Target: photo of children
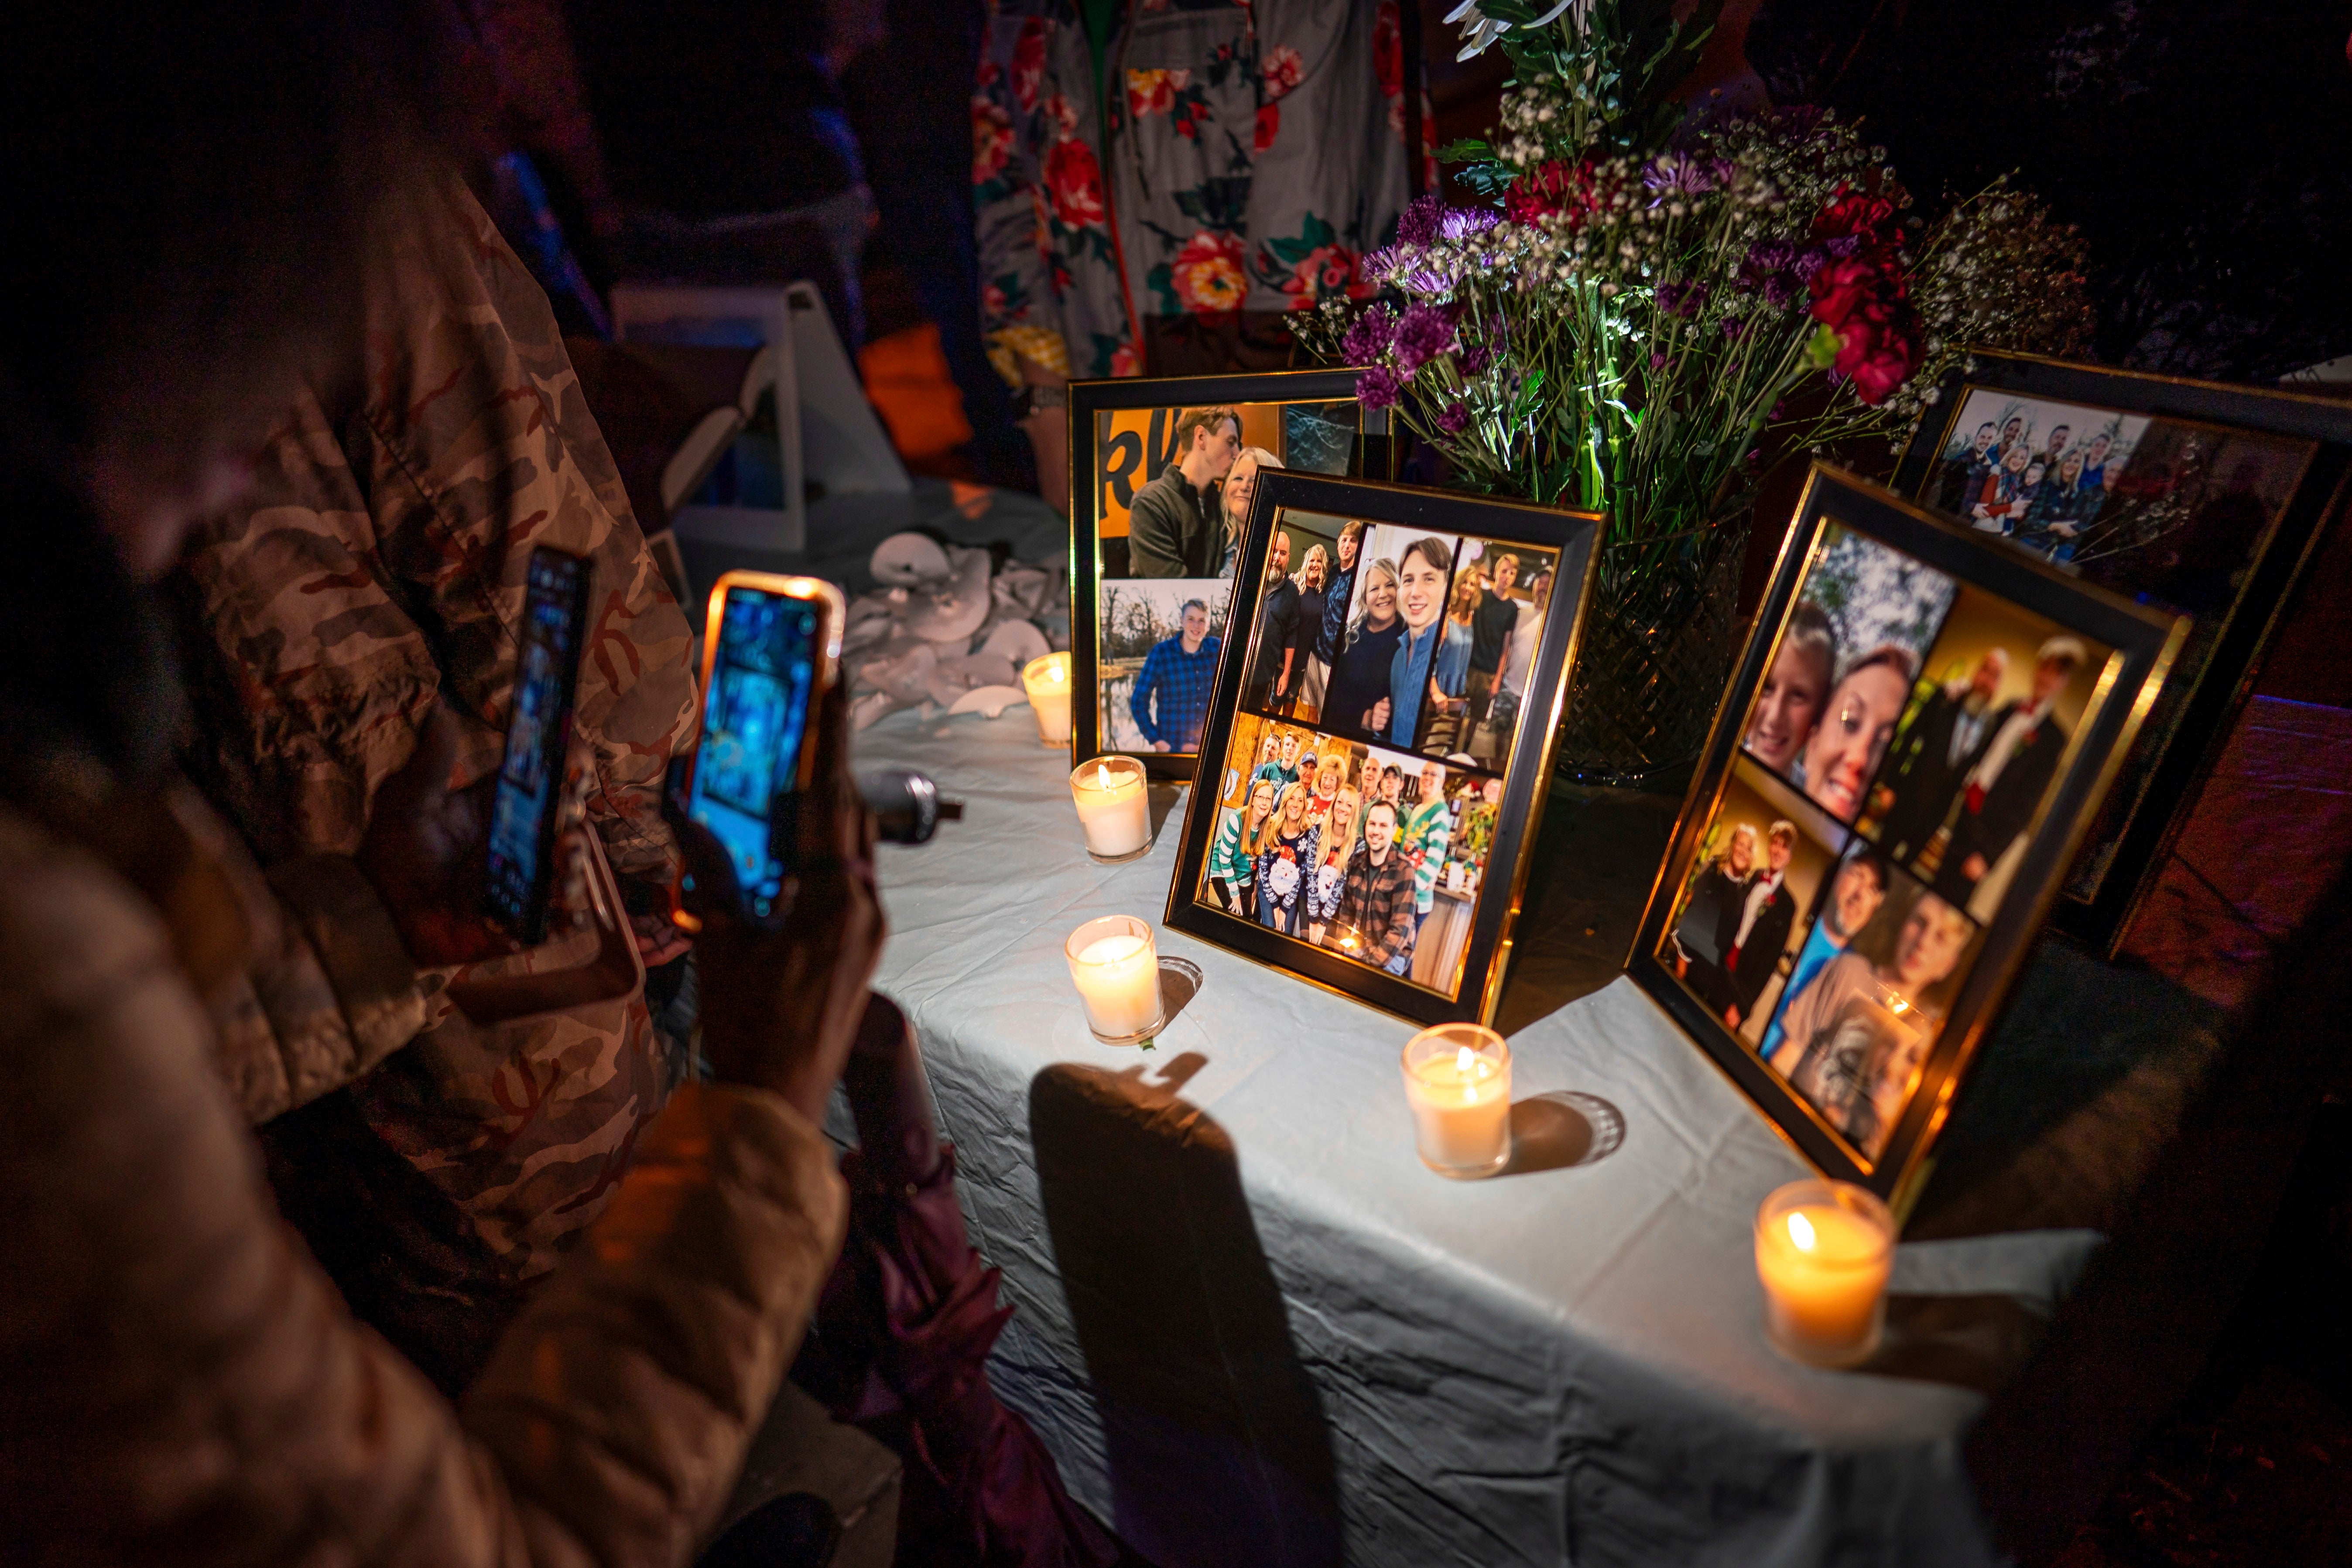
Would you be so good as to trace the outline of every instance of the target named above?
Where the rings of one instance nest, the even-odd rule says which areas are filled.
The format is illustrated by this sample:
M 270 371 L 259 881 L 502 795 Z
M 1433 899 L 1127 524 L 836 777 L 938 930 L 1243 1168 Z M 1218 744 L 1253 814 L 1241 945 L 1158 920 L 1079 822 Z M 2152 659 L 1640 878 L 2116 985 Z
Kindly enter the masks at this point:
M 1230 582 L 1156 579 L 1108 582 L 1102 584 L 1098 638 L 1102 718 L 1110 749 L 1122 752 L 1195 752 L 1206 717 L 1225 628 Z
M 1969 389 L 1925 483 L 1927 502 L 2068 572 L 2133 598 L 2196 617 L 2169 679 L 2110 794 L 2069 892 L 2093 898 L 2180 713 L 2197 689 L 2238 598 L 2272 537 L 2315 450 L 2313 442 L 2259 431 L 2166 419 L 1977 386 Z
M 1802 791 L 1804 795 L 1838 822 L 1851 824 L 1859 813 L 1955 593 L 1952 579 L 1909 556 L 1832 523 L 1825 531 L 1748 721 L 1741 749 Z
M 1366 529 L 1356 544 L 1347 597 L 1327 600 L 1328 677 L 1320 717 L 1327 729 L 1462 763 L 1493 767 L 1506 757 L 1528 696 L 1528 682 L 1558 573 L 1555 554 L 1474 537 L 1434 535 L 1386 524 Z
M 1660 958 L 1727 1026 L 1752 1044 L 1758 1041 L 1805 924 L 1816 911 L 1822 885 L 1847 839 L 1847 832 L 1780 779 L 1743 758 L 1737 762 L 1661 946 Z
M 1257 474 L 1271 468 L 1345 473 L 1353 457 L 1360 414 L 1355 402 L 1220 405 L 1106 410 L 1095 414 L 1097 469 L 1092 488 L 1096 543 L 1099 747 L 1103 750 L 1189 754 L 1198 747 L 1199 724 L 1185 725 L 1190 684 L 1213 675 L 1233 570 Z M 1149 651 L 1134 651 L 1136 605 L 1149 605 L 1155 647 L 1179 636 L 1183 605 L 1196 600 L 1208 610 L 1212 652 L 1165 656 L 1139 717 L 1132 698 Z M 1171 693 L 1166 718 L 1161 718 L 1161 692 Z
M 1830 904 L 1815 924 L 1832 919 L 1853 933 L 1802 973 L 1792 970 L 1787 992 L 1760 1046 L 1766 1063 L 1868 1161 L 1876 1161 L 1907 1104 L 1953 999 L 1973 960 L 1981 929 L 1964 913 L 1902 871 L 1892 869 L 1864 849 L 1841 864 Z M 1853 916 L 1865 907 L 1871 910 L 1856 928 Z M 1810 934 L 1801 960 L 1815 948 Z
M 2112 652 L 1979 590 L 1963 587 L 1944 622 L 1874 784 L 1860 826 L 1889 860 L 1928 883 L 1942 900 L 1982 921 L 1998 906 Z
M 1196 901 L 1451 996 L 1458 986 L 1477 900 L 1486 884 L 1502 792 L 1501 776 L 1262 715 L 1238 714 L 1225 765 L 1217 775 L 1217 816 Z

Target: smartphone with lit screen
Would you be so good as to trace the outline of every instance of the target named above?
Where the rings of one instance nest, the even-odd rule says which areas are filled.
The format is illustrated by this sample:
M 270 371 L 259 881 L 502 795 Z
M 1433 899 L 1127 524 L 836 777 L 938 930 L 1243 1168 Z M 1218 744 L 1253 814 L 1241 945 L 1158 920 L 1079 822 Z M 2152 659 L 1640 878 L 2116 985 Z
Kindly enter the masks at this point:
M 839 589 L 819 579 L 731 571 L 714 584 L 709 605 L 703 669 L 704 720 L 686 803 L 687 814 L 715 835 L 730 857 L 748 917 L 763 922 L 777 917 L 798 828 L 798 806 L 813 778 L 815 760 L 808 734 L 816 701 L 834 681 L 846 606 Z
M 545 941 L 554 879 L 555 842 L 566 769 L 581 651 L 587 633 L 591 570 L 587 559 L 542 546 L 530 557 L 511 713 L 491 812 L 483 913 L 499 928 L 528 946 Z

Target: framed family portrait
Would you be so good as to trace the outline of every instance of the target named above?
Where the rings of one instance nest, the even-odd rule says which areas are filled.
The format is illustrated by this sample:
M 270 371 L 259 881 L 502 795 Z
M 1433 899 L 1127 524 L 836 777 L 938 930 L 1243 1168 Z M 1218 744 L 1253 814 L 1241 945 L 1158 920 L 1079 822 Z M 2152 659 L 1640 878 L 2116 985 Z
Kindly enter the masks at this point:
M 1153 777 L 1191 778 L 1206 716 L 1210 687 L 1226 638 L 1234 567 L 1255 484 L 1275 472 L 1387 477 L 1387 414 L 1365 412 L 1354 398 L 1354 372 L 1317 370 L 1247 375 L 1080 382 L 1070 387 L 1072 530 L 1073 761 L 1114 752 L 1136 755 Z M 1338 567 L 1328 556 L 1295 565 L 1318 605 Z M 1301 653 L 1314 655 L 1321 623 L 1298 629 Z
M 1895 487 L 1985 538 L 2145 605 L 2189 617 L 2189 633 L 2175 666 L 2065 879 L 2053 922 L 2103 952 L 2116 946 L 2227 733 L 2276 618 L 2327 518 L 2341 507 L 2352 450 L 2352 404 L 2281 391 L 2189 382 L 2014 355 L 1978 353 L 1948 378 L 1901 461 Z
M 1167 922 L 1318 984 L 1419 1022 L 1488 1021 L 1496 1004 L 1566 685 L 1597 560 L 1597 516 L 1285 469 L 1258 478 L 1229 610 L 1234 641 L 1217 674 L 1165 918 Z M 1303 563 L 1319 555 L 1337 568 L 1326 580 L 1328 641 L 1309 645 L 1297 629 L 1314 619 Z
M 1902 1210 L 1969 1058 L 2000 1005 L 2105 790 L 2159 692 L 2188 629 L 2186 620 L 2095 586 L 1831 468 L 1816 465 L 1647 907 L 1628 970 L 1823 1173 L 1866 1185 Z

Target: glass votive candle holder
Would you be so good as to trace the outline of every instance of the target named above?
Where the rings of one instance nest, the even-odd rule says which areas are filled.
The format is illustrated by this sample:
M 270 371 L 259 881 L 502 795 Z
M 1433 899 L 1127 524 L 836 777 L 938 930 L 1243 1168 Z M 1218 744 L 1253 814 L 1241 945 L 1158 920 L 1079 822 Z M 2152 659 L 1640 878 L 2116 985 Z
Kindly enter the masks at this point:
M 1075 930 L 1066 942 L 1066 954 L 1093 1035 L 1106 1045 L 1132 1045 L 1151 1039 L 1164 1026 L 1158 959 L 1150 925 L 1136 917 L 1115 915 L 1090 920 Z
M 1433 1026 L 1414 1036 L 1402 1054 L 1405 1092 L 1413 1119 L 1419 1156 L 1431 1170 L 1453 1179 L 1473 1179 L 1495 1173 L 1509 1162 L 1511 1148 L 1509 1127 L 1511 1063 L 1508 1046 L 1497 1032 L 1475 1024 L 1452 1023 Z
M 1808 1178 L 1776 1189 L 1759 1207 L 1755 1224 L 1756 1267 L 1763 1288 L 1766 1335 L 1783 1354 L 1806 1364 L 1832 1368 L 1856 1365 L 1875 1352 L 1883 1337 L 1885 1293 L 1895 1239 L 1895 1226 L 1888 1206 L 1867 1190 L 1848 1183 Z
M 1079 764 L 1070 775 L 1074 801 L 1089 856 L 1103 863 L 1118 863 L 1147 853 L 1151 845 L 1145 767 L 1132 757 L 1108 754 Z
M 1029 662 L 1022 671 L 1023 685 L 1034 714 L 1042 743 L 1049 748 L 1067 748 L 1073 732 L 1071 655 L 1065 651 L 1048 654 Z

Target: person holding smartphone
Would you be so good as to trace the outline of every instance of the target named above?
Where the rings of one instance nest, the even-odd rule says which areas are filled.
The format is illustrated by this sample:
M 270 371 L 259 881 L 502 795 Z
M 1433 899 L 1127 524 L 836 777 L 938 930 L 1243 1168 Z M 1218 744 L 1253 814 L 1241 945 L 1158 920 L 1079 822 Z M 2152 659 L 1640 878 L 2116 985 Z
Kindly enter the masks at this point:
M 489 1564 L 683 1562 L 714 1516 L 793 1353 L 844 1230 L 846 1195 L 817 1121 L 861 1022 L 885 931 L 872 879 L 872 827 L 847 772 L 845 706 L 836 694 L 820 710 L 818 780 L 799 824 L 793 913 L 774 930 L 706 913 L 704 1043 L 721 1082 L 685 1087 L 644 1128 L 584 1245 L 551 1270 L 457 1408 L 379 1337 L 362 1331 L 269 1205 L 226 1061 L 224 1023 L 254 964 L 309 952 L 308 994 L 354 1031 L 397 1030 L 422 1015 L 418 970 L 481 955 L 472 903 L 446 896 L 481 855 L 473 795 L 449 789 L 467 725 L 426 712 L 419 741 L 385 764 L 354 851 L 284 861 L 270 899 L 231 832 L 174 784 L 170 748 L 183 715 L 150 585 L 175 560 L 194 522 L 234 501 L 300 374 L 355 372 L 347 312 L 369 204 L 437 162 L 409 131 L 449 119 L 418 80 L 428 21 L 277 0 L 163 9 L 97 0 L 70 15 L 21 6 L 0 16 L 0 113 L 22 155 L 0 163 L 12 310 L 0 326 L 0 473 L 16 558 L 0 586 L 15 647 L 0 667 L 0 1534 L 14 1557 L 166 1565 L 253 1558 Z

